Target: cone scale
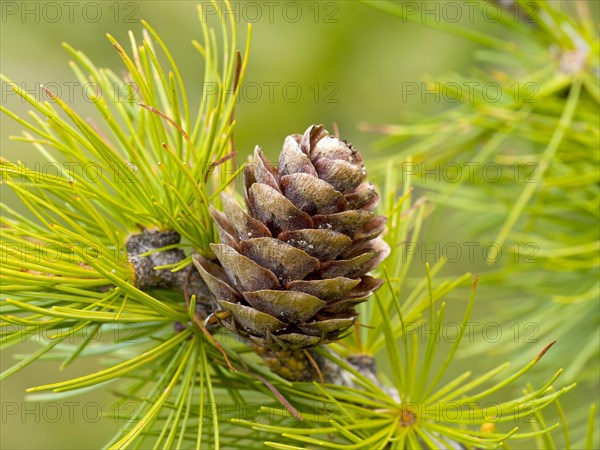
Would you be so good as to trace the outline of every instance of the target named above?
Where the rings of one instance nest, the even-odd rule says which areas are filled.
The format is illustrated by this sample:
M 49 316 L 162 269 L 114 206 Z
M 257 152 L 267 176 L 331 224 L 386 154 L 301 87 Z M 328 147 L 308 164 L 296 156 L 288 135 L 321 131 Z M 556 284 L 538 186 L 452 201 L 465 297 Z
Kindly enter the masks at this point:
M 386 218 L 372 213 L 378 202 L 378 195 L 373 185 L 364 181 L 367 175 L 360 155 L 351 145 L 328 134 L 322 126 L 312 126 L 303 134 L 286 137 L 277 168 L 267 160 L 260 149 L 256 148 L 253 159 L 244 170 L 246 209 L 239 205 L 226 193 L 221 194 L 223 211 L 210 208 L 221 243 L 211 245 L 216 261 L 196 256 L 195 264 L 214 297 L 219 310 L 226 311 L 223 326 L 249 341 L 273 371 L 290 380 L 311 380 L 318 376 L 307 350 L 318 345 L 334 342 L 348 332 L 357 319 L 356 304 L 365 301 L 384 282 L 367 274 L 389 254 L 389 248 L 380 236 L 385 228 Z

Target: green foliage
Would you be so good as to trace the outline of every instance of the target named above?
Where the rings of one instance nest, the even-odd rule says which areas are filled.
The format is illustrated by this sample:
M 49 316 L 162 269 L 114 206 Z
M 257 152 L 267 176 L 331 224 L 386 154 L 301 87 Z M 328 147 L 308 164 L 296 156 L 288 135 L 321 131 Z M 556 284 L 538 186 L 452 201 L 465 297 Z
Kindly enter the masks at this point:
M 49 177 L 20 163 L 1 162 L 2 183 L 12 188 L 36 219 L 26 216 L 7 205 L 2 219 L 3 261 L 3 296 L 7 298 L 4 313 L 6 322 L 16 326 L 17 331 L 8 333 L 3 341 L 5 346 L 45 330 L 71 330 L 57 333 L 57 339 L 63 339 L 93 323 L 169 323 L 187 318 L 180 299 L 154 297 L 134 287 L 134 275 L 128 260 L 124 241 L 131 232 L 152 226 L 177 230 L 190 246 L 202 252 L 213 239 L 213 231 L 208 209 L 209 201 L 230 181 L 222 177 L 213 177 L 212 184 L 207 183 L 208 174 L 229 149 L 233 124 L 231 117 L 237 95 L 231 95 L 242 76 L 245 65 L 235 50 L 236 32 L 233 26 L 224 30 L 223 56 L 216 48 L 215 37 L 201 17 L 206 44 L 194 43 L 205 59 L 205 79 L 218 87 L 218 95 L 206 97 L 195 116 L 191 117 L 183 83 L 172 57 L 154 30 L 146 23 L 143 43 L 139 47 L 131 34 L 133 58 L 109 35 L 133 82 L 120 78 L 109 70 L 96 68 L 83 54 L 65 45 L 77 62 L 70 64 L 81 82 L 94 82 L 107 91 L 110 83 L 130 90 L 124 96 L 98 97 L 94 103 L 111 135 L 106 137 L 97 127 L 81 118 L 59 98 L 53 98 L 57 106 L 73 123 L 66 121 L 51 103 L 38 101 L 14 84 L 14 90 L 36 109 L 28 123 L 2 106 L 2 111 L 23 125 L 24 135 L 15 139 L 30 142 L 48 161 L 64 166 L 59 177 Z M 157 42 L 171 65 L 168 69 L 160 65 L 153 42 Z M 76 167 L 97 167 L 98 178 L 84 178 Z M 11 315 L 18 311 L 28 311 L 35 314 L 26 320 Z M 174 269 L 179 270 L 191 263 L 191 257 Z M 79 350 L 64 363 L 72 361 Z M 47 315 L 53 320 L 41 320 Z
M 182 247 L 203 252 L 215 238 L 207 206 L 239 173 L 232 156 L 233 109 L 246 62 L 235 50 L 237 39 L 234 24 L 223 21 L 220 44 L 201 16 L 204 44 L 194 43 L 205 62 L 205 81 L 219 85 L 218 95 L 201 99 L 198 112 L 192 116 L 181 76 L 165 45 L 149 25 L 139 46 L 131 35 L 132 50 L 129 54 L 109 36 L 129 73 L 124 79 L 94 65 L 84 55 L 66 46 L 76 61 L 72 66 L 81 82 L 92 81 L 107 89 L 111 81 L 130 89 L 114 99 L 99 98 L 96 103 L 102 127 L 85 121 L 57 97 L 54 104 L 38 101 L 20 89 L 14 88 L 35 110 L 26 121 L 3 107 L 3 112 L 24 126 L 24 135 L 15 139 L 31 143 L 46 160 L 64 164 L 63 178 L 49 180 L 20 163 L 2 162 L 3 183 L 14 191 L 28 211 L 25 215 L 6 204 L 2 225 L 2 349 L 29 339 L 40 347 L 1 374 L 2 380 L 38 360 L 60 361 L 64 367 L 81 358 L 99 359 L 106 367 L 79 377 L 29 389 L 32 401 L 54 400 L 96 389 L 110 389 L 121 399 L 116 411 L 127 419 L 107 447 L 202 448 L 323 448 L 438 448 L 461 443 L 469 448 L 498 448 L 515 439 L 534 439 L 547 445 L 557 424 L 547 424 L 539 412 L 575 385 L 553 388 L 561 370 L 513 399 L 507 388 L 529 371 L 550 346 L 509 374 L 505 363 L 482 375 L 472 377 L 469 370 L 458 376 L 448 375 L 473 308 L 476 282 L 472 289 L 464 320 L 445 357 L 439 343 L 445 308 L 444 298 L 471 279 L 471 274 L 449 279 L 438 277 L 444 262 L 423 268 L 396 250 L 385 262 L 379 272 L 387 281 L 373 299 L 361 305 L 361 322 L 353 334 L 331 346 L 335 353 L 320 348 L 320 355 L 344 370 L 353 387 L 313 383 L 291 383 L 272 373 L 248 347 L 220 330 L 216 336 L 228 360 L 201 329 L 194 313 L 194 297 L 189 304 L 181 293 L 158 289 L 146 292 L 137 288 L 124 245 L 127 235 L 141 228 L 173 229 L 184 237 Z M 412 184 L 399 181 L 401 164 L 388 164 L 380 179 L 384 198 L 379 212 L 389 217 L 386 239 L 392 248 L 420 236 L 427 203 L 411 200 Z M 573 84 L 562 116 L 561 137 L 582 144 L 567 125 L 579 120 L 582 91 L 590 84 L 583 78 Z M 383 381 L 369 378 L 348 363 L 346 356 L 372 355 L 390 363 L 377 373 Z M 112 326 L 125 327 L 134 325 L 137 339 L 96 342 L 93 337 Z M 92 162 L 102 168 L 102 180 L 90 183 L 61 160 L 84 165 Z M 41 248 L 60 249 L 60 258 L 27 258 Z M 254 419 L 238 409 L 253 402 L 260 405 Z M 540 418 L 531 430 L 516 426 L 530 417 Z M 421 343 L 419 330 L 426 325 L 436 331 Z M 216 166 L 229 168 L 228 177 L 213 173 Z M 190 264 L 191 256 L 170 270 L 179 271 Z M 130 401 L 138 405 L 133 415 L 124 414 Z M 69 340 L 83 330 L 89 331 L 74 345 Z M 557 155 L 558 142 L 543 154 Z M 40 331 L 51 334 L 50 343 L 40 339 Z M 174 328 L 175 321 L 185 324 L 181 330 Z M 554 122 L 539 120 L 553 129 Z
M 10 84 L 16 93 L 36 109 L 29 122 L 2 108 L 3 112 L 23 125 L 26 130 L 19 140 L 32 143 L 47 160 L 64 166 L 60 179 L 50 179 L 20 165 L 3 164 L 4 183 L 15 187 L 25 203 L 29 201 L 47 211 L 37 216 L 47 229 L 52 224 L 56 234 L 63 233 L 58 224 L 74 224 L 68 220 L 73 216 L 89 221 L 93 229 L 77 230 L 84 242 L 93 241 L 90 237 L 101 236 L 113 245 L 123 242 L 122 234 L 151 226 L 176 230 L 195 247 L 201 249 L 214 238 L 208 211 L 209 203 L 237 173 L 231 173 L 229 178 L 213 177 L 213 185 L 206 184 L 208 177 L 230 149 L 230 137 L 234 126 L 232 116 L 237 97 L 236 88 L 242 79 L 247 59 L 247 52 L 243 60 L 235 50 L 236 30 L 233 24 L 223 30 L 223 52 L 218 51 L 214 32 L 208 29 L 205 18 L 200 18 L 206 44 L 193 43 L 205 61 L 205 83 L 216 87 L 216 92 L 204 96 L 196 113 L 192 115 L 179 70 L 164 43 L 150 26 L 144 22 L 144 38 L 140 45 L 130 33 L 132 55 L 128 54 L 112 36 L 108 36 L 129 72 L 125 79 L 106 69 L 98 68 L 80 52 L 68 45 L 64 46 L 74 59 L 70 65 L 82 85 L 95 85 L 105 93 L 115 86 L 124 91 L 112 96 L 98 96 L 91 99 L 110 134 L 105 136 L 95 123 L 82 119 L 62 100 L 46 90 L 60 111 L 49 102 L 40 102 L 3 75 L 2 80 Z M 74 167 L 86 167 L 86 163 L 98 169 L 98 179 L 88 183 Z M 35 188 L 40 199 L 27 197 L 27 187 Z M 51 206 L 59 200 L 67 205 L 66 211 Z M 169 64 L 166 68 L 158 61 L 162 56 Z M 67 116 L 72 125 L 61 116 L 60 112 Z M 59 159 L 59 155 L 67 159 L 68 164 Z M 156 43 L 163 54 L 157 54 Z M 120 235 L 113 229 L 117 225 Z
M 485 279 L 495 281 L 503 291 L 494 293 L 496 298 L 516 298 L 527 292 L 534 300 L 529 311 L 520 311 L 519 319 L 547 325 L 542 328 L 542 336 L 559 340 L 561 345 L 555 357 L 571 360 L 568 376 L 570 380 L 599 355 L 598 322 L 600 225 L 598 207 L 600 203 L 598 142 L 600 138 L 598 111 L 600 96 L 598 77 L 600 49 L 597 30 L 586 2 L 557 2 L 536 1 L 538 14 L 529 20 L 516 21 L 507 19 L 490 26 L 486 34 L 470 33 L 466 36 L 486 46 L 475 53 L 479 63 L 465 75 L 453 73 L 428 80 L 428 88 L 456 101 L 456 106 L 414 124 L 365 128 L 389 134 L 375 146 L 382 152 L 381 169 L 388 162 L 392 147 L 398 161 L 409 155 L 431 168 L 455 164 L 465 169 L 468 164 L 493 167 L 492 176 L 477 169 L 468 175 L 440 177 L 439 182 L 419 182 L 434 204 L 452 208 L 455 228 L 471 230 L 464 238 L 496 243 L 487 258 L 495 262 L 500 251 L 515 255 L 495 265 Z M 388 2 L 373 2 L 373 6 L 406 19 L 411 19 L 399 5 Z M 429 26 L 461 35 L 466 33 L 461 27 L 429 22 Z M 501 93 L 491 101 L 486 89 L 491 85 L 500 87 Z M 503 305 L 504 315 L 507 322 L 515 319 L 514 312 Z M 584 349 L 575 355 L 571 350 L 586 341 Z M 526 9 L 532 9 L 529 2 L 516 2 Z M 472 92 L 455 86 L 473 86 Z M 507 351 L 514 351 L 509 345 L 499 345 Z M 438 218 L 448 214 L 441 207 Z M 485 2 L 477 2 L 477 8 L 485 8 Z M 565 315 L 571 317 L 570 322 L 562 322 Z M 524 352 L 523 358 L 531 357 L 531 352 Z M 598 372 L 587 375 L 596 380 Z
M 473 377 L 470 370 L 442 383 L 446 371 L 451 365 L 467 326 L 475 298 L 476 281 L 473 286 L 464 319 L 452 340 L 453 344 L 444 358 L 438 349 L 444 324 L 444 301 L 436 312 L 433 305 L 449 292 L 470 278 L 469 274 L 454 281 L 445 281 L 434 287 L 431 274 L 439 271 L 441 267 L 435 267 L 408 292 L 404 293 L 406 265 L 402 264 L 393 256 L 383 264 L 388 284 L 375 294 L 376 308 L 371 308 L 369 313 L 364 305 L 362 312 L 367 315 L 369 325 L 342 342 L 339 353 L 379 355 L 383 361 L 389 361 L 390 387 L 383 387 L 354 369 L 343 361 L 323 353 L 355 376 L 358 389 L 314 384 L 314 400 L 320 395 L 330 405 L 334 405 L 335 414 L 310 421 L 306 418 L 300 428 L 267 423 L 238 420 L 233 421 L 259 431 L 280 435 L 279 440 L 266 442 L 269 446 L 282 449 L 295 449 L 302 445 L 311 445 L 317 448 L 358 449 L 369 448 L 451 448 L 457 441 L 469 448 L 498 448 L 510 439 L 527 439 L 550 432 L 559 425 L 545 426 L 529 432 L 518 432 L 519 427 L 511 427 L 510 422 L 518 423 L 550 404 L 560 395 L 571 389 L 573 385 L 554 392 L 551 387 L 561 370 L 539 388 L 502 402 L 491 403 L 492 395 L 519 378 L 533 367 L 550 345 L 528 364 L 512 373 L 499 376 L 509 365 L 503 364 L 480 376 Z M 399 243 L 417 233 L 425 211 L 423 202 L 410 203 L 410 190 L 409 186 L 396 202 L 389 202 L 385 210 L 390 220 L 390 233 Z M 426 324 L 434 331 L 428 335 L 424 354 L 419 356 L 419 346 Z M 395 185 L 397 172 L 391 168 L 386 181 Z M 482 433 L 492 422 L 497 424 L 498 430 Z M 282 437 L 296 441 L 288 445 L 282 442 Z M 429 319 L 425 320 L 421 314 L 429 308 Z M 298 392 L 281 390 L 293 398 Z

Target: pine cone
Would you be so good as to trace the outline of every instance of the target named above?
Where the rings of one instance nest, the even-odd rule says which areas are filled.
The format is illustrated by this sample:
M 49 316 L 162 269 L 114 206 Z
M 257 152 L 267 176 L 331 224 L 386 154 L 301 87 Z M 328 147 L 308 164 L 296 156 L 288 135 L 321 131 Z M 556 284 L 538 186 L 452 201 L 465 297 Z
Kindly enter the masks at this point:
M 221 309 L 229 312 L 229 317 L 223 320 L 225 326 L 253 343 L 255 349 L 275 371 L 286 378 L 300 380 L 314 377 L 314 370 L 303 355 L 305 349 L 336 340 L 355 323 L 357 316 L 355 306 L 369 297 L 383 282 L 366 274 L 389 254 L 389 247 L 379 236 L 385 228 L 386 218 L 372 213 L 379 200 L 374 185 L 365 182 L 366 174 L 360 154 L 349 144 L 329 135 L 322 126 L 312 126 L 302 135 L 287 136 L 276 169 L 264 156 L 260 148 L 256 148 L 253 162 L 249 163 L 244 171 L 247 214 L 227 193 L 221 195 L 224 212 L 210 208 L 222 243 L 210 245 L 221 265 L 199 256 L 195 264 Z

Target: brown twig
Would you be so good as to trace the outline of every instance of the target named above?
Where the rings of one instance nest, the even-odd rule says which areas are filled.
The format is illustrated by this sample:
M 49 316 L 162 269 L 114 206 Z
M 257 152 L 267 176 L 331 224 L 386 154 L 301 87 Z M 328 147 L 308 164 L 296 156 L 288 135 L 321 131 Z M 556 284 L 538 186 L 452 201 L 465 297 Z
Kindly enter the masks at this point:
M 208 330 L 200 318 L 197 312 L 194 310 L 193 319 L 194 323 L 198 326 L 203 333 L 209 340 L 219 351 L 223 356 L 227 365 L 232 372 L 237 372 L 237 369 L 234 368 L 229 359 L 224 349 L 214 337 Z M 191 266 L 186 275 L 186 281 L 184 284 L 183 290 L 186 304 L 186 308 L 189 310 L 191 297 L 188 290 L 188 281 L 190 277 L 191 273 Z
M 179 124 L 178 124 L 171 118 L 157 109 L 151 106 L 144 104 L 140 104 L 141 107 L 157 115 L 165 120 L 175 127 L 180 133 L 191 147 L 193 147 L 190 137 L 188 135 Z
M 267 380 L 261 376 L 254 373 L 248 372 L 251 376 L 257 379 L 263 383 L 275 396 L 282 405 L 295 417 L 300 421 L 304 421 L 301 415 L 289 402 L 277 389 L 274 385 L 273 385 Z
M 311 356 L 309 351 L 305 349 L 304 354 L 315 370 L 320 380 L 321 384 L 325 384 L 325 379 L 323 374 L 320 368 L 312 356 Z

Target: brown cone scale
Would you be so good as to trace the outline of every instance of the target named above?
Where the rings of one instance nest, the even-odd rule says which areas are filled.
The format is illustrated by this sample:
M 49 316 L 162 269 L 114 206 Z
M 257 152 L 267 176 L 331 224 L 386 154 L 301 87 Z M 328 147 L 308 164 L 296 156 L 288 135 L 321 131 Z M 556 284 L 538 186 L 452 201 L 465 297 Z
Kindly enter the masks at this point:
M 379 200 L 375 187 L 365 181 L 366 173 L 360 154 L 347 143 L 329 135 L 322 126 L 312 126 L 303 134 L 286 137 L 277 167 L 267 160 L 259 148 L 255 149 L 254 159 L 244 170 L 246 210 L 225 193 L 220 194 L 224 211 L 210 210 L 222 243 L 210 245 L 221 266 L 199 256 L 194 261 L 202 277 L 213 294 L 219 309 L 227 312 L 224 324 L 227 328 L 252 342 L 254 349 L 275 372 L 288 379 L 303 380 L 316 379 L 317 373 L 306 350 L 317 345 L 337 341 L 357 320 L 356 304 L 364 301 L 383 284 L 382 280 L 367 275 L 389 254 L 389 246 L 379 237 L 385 228 L 386 218 L 372 213 Z

